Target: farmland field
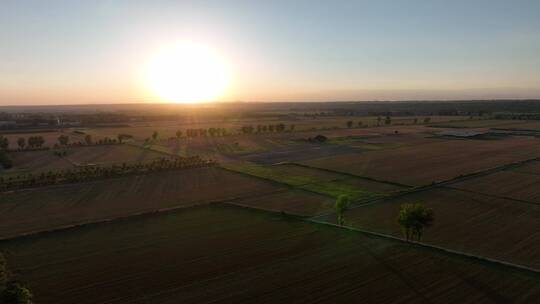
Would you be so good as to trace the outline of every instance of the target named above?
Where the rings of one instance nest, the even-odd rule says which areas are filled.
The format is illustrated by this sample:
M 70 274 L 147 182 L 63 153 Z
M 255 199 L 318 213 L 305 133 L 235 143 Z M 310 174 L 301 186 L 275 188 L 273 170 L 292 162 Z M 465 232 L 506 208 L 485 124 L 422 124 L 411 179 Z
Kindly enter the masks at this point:
M 150 150 L 132 146 L 125 144 L 120 145 L 100 145 L 96 146 L 80 147 L 69 149 L 67 158 L 76 164 L 99 164 L 103 163 L 142 162 L 160 158 L 168 156 L 166 154 L 158 153 Z
M 353 177 L 343 174 L 330 172 L 314 168 L 310 168 L 292 164 L 284 164 L 268 166 L 262 166 L 246 162 L 240 163 L 230 163 L 223 166 L 230 170 L 240 172 L 273 181 L 285 184 L 289 186 L 336 198 L 342 194 L 349 195 L 353 200 L 358 201 L 371 199 L 387 193 L 405 189 L 405 187 L 387 183 L 381 183 L 366 179 Z
M 465 180 L 451 185 L 451 187 L 485 194 L 499 196 L 507 198 L 511 198 L 540 204 L 540 175 L 521 173 L 515 170 L 505 170 L 488 175 Z
M 52 229 L 64 226 L 125 216 L 142 212 L 148 212 L 160 209 L 187 206 L 244 197 L 263 195 L 284 189 L 269 183 L 246 176 L 225 171 L 218 168 L 197 168 L 184 170 L 125 177 L 86 183 L 38 188 L 7 193 L 2 193 L 0 197 L 0 237 L 3 238 L 29 232 Z
M 327 157 L 301 162 L 310 166 L 329 169 L 382 180 L 417 186 L 429 184 L 434 181 L 444 181 L 462 175 L 514 162 L 540 157 L 540 140 L 529 137 L 514 137 L 500 140 L 442 140 L 432 143 L 392 149 Z
M 354 303 L 359 299 L 371 303 L 489 303 L 494 302 L 531 303 L 540 297 L 540 281 L 538 275 L 479 261 L 333 228 L 297 221 L 285 220 L 280 217 L 236 208 L 215 206 L 208 208 L 196 208 L 158 216 L 151 216 L 80 228 L 0 243 L 1 248 L 9 253 L 8 262 L 33 290 L 37 303 L 251 303 L 255 300 L 259 303 Z
M 451 189 L 435 189 L 414 193 L 385 201 L 352 209 L 346 213 L 345 217 L 348 223 L 353 226 L 397 236 L 401 236 L 401 231 L 397 221 L 400 204 L 420 202 L 435 212 L 436 219 L 432 227 L 428 228 L 424 238 L 425 242 L 443 247 L 512 262 L 533 267 L 540 268 L 540 232 L 538 228 L 540 221 L 540 205 L 524 203 Z M 335 221 L 335 216 L 327 216 L 326 220 Z
M 60 170 L 73 168 L 73 165 L 67 160 L 54 155 L 53 151 L 47 150 L 42 150 L 40 151 L 33 151 L 13 152 L 9 154 L 13 162 L 13 167 L 10 169 L 0 171 L 4 174 L 9 175 L 13 175 L 32 172 L 41 172 L 53 170 Z

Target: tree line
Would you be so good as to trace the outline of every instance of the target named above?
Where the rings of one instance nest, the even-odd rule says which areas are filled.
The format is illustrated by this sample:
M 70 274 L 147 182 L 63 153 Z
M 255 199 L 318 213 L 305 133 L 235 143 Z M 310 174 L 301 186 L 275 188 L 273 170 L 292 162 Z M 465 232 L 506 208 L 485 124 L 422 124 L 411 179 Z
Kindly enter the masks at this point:
M 0 177 L 0 191 L 12 190 L 17 189 L 40 186 L 80 182 L 105 178 L 137 174 L 145 174 L 154 172 L 185 169 L 189 168 L 214 166 L 217 163 L 213 160 L 207 160 L 197 156 L 189 157 L 160 158 L 147 163 L 140 162 L 131 164 L 124 163 L 120 164 L 113 164 L 109 166 L 86 165 L 78 168 L 58 171 L 51 171 L 39 173 L 30 173 L 13 177 Z
M 279 133 L 287 131 L 291 132 L 295 130 L 295 125 L 293 124 L 288 125 L 288 126 L 282 123 L 278 123 L 280 124 L 254 125 L 245 125 L 240 128 L 240 130 L 242 134 L 265 133 L 275 133 L 273 132 Z

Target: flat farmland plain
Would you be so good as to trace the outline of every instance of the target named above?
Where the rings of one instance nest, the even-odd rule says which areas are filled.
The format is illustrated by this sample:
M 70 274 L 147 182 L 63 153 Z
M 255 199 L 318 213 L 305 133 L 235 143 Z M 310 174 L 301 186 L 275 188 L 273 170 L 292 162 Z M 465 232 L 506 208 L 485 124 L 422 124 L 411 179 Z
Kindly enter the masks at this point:
M 211 167 L 212 168 L 198 168 L 149 174 L 138 176 L 129 176 L 91 182 L 67 185 L 44 187 L 0 194 L 0 239 L 20 234 L 52 229 L 65 226 L 131 215 L 136 213 L 149 212 L 161 209 L 186 206 L 253 196 L 260 196 L 284 189 L 265 181 Z
M 284 219 L 278 216 L 233 207 L 211 206 L 190 209 L 158 216 L 139 217 L 128 220 L 68 230 L 35 237 L 24 238 L 0 243 L 2 250 L 10 253 L 7 258 L 11 267 L 32 289 L 37 303 L 254 303 L 355 303 L 359 300 L 368 303 L 531 303 L 540 297 L 540 276 L 535 274 L 393 241 L 386 240 L 331 227 Z
M 540 205 L 524 203 L 452 189 L 443 188 L 418 192 L 381 202 L 352 209 L 345 214 L 345 219 L 350 225 L 369 230 L 397 236 L 401 236 L 401 231 L 397 221 L 398 212 L 401 204 L 419 202 L 435 211 L 435 220 L 433 226 L 428 228 L 423 238 L 423 242 L 478 255 L 507 261 L 540 269 Z M 335 222 L 335 216 L 327 216 L 326 221 Z
M 374 178 L 379 180 L 388 181 L 417 186 L 429 184 L 434 181 L 444 181 L 462 175 L 514 162 L 540 157 L 540 139 L 528 137 L 512 137 L 498 140 L 442 140 L 432 143 L 385 150 L 327 157 L 300 162 L 306 165 L 334 170 Z

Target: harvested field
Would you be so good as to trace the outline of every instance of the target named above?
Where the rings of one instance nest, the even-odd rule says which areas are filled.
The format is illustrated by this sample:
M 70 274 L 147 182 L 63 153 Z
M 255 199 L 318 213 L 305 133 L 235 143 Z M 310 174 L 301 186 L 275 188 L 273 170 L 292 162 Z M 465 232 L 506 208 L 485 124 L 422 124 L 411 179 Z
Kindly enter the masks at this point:
M 420 202 L 433 209 L 435 213 L 435 220 L 433 226 L 426 231 L 423 242 L 478 255 L 499 259 L 540 269 L 540 205 L 529 204 L 451 189 L 436 189 L 414 193 L 382 202 L 355 208 L 345 213 L 346 221 L 356 227 L 397 236 L 402 236 L 397 220 L 400 204 Z M 334 221 L 336 216 L 328 216 L 327 220 Z
M 469 120 L 449 122 L 444 122 L 437 124 L 432 125 L 433 127 L 454 128 L 510 128 L 519 127 L 519 125 L 523 124 L 527 121 L 521 120 L 506 120 L 484 119 L 478 120 Z
M 14 152 L 8 153 L 13 162 L 13 167 L 8 170 L 2 171 L 2 173 L 9 174 L 29 173 L 30 172 L 43 172 L 53 170 L 60 170 L 73 168 L 73 165 L 67 160 L 54 155 L 54 152 L 50 150 L 43 150 L 39 151 L 34 151 Z
M 513 170 L 513 171 L 523 173 L 529 174 L 533 174 L 540 175 L 540 161 L 535 161 L 537 162 L 532 162 L 514 169 Z
M 460 182 L 452 184 L 451 187 L 454 188 L 481 193 L 489 195 L 493 195 L 521 200 L 531 202 L 540 203 L 540 175 L 521 173 L 511 170 L 505 170 L 488 175 L 470 179 Z
M 395 182 L 410 185 L 425 185 L 435 181 L 442 181 L 451 179 L 458 176 L 514 162 L 540 157 L 540 140 L 529 137 L 511 137 L 506 139 L 496 140 L 442 140 L 433 143 L 407 147 L 402 148 L 334 156 L 301 162 L 310 166 L 329 169 L 352 174 L 374 178 L 379 180 Z
M 335 200 L 326 196 L 300 190 L 287 190 L 265 195 L 233 200 L 230 204 L 276 212 L 283 212 L 287 214 L 292 214 L 302 216 L 313 216 L 333 210 Z
M 143 162 L 164 157 L 167 157 L 167 155 L 146 149 L 123 144 L 124 145 L 107 145 L 80 147 L 69 149 L 67 158 L 75 164 L 87 164 L 120 163 L 124 162 L 128 163 L 133 162 Z
M 159 216 L 145 217 L 43 235 L 39 238 L 27 238 L 1 243 L 2 249 L 10 253 L 8 261 L 22 279 L 28 282 L 35 295 L 37 303 L 250 303 L 255 299 L 259 303 L 355 303 L 359 301 L 373 303 L 484 303 L 494 302 L 531 303 L 540 297 L 540 276 L 535 274 L 409 245 L 330 227 L 283 219 L 279 217 L 236 208 L 217 207 L 197 208 Z
M 260 164 L 268 165 L 283 162 L 296 162 L 336 155 L 348 154 L 361 151 L 361 150 L 343 145 L 307 143 L 304 143 L 293 145 L 284 149 L 278 149 L 267 152 L 247 154 L 242 156 L 243 160 L 254 162 Z
M 37 231 L 52 229 L 63 226 L 120 217 L 142 212 L 148 212 L 160 209 L 192 205 L 252 196 L 260 196 L 284 189 L 283 188 L 261 180 L 215 168 L 198 168 L 191 169 L 117 178 L 78 184 L 45 187 L 8 193 L 2 193 L 0 199 L 0 238 Z

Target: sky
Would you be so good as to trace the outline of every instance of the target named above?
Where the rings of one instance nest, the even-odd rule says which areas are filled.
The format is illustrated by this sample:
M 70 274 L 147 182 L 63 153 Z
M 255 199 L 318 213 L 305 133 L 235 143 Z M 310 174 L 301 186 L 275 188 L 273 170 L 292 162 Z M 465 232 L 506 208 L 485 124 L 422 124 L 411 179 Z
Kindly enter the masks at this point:
M 111 1 L 0 0 L 0 105 L 159 102 L 163 100 L 148 88 L 144 73 L 149 60 L 166 45 L 188 41 L 207 46 L 225 59 L 230 73 L 230 83 L 216 101 L 300 101 L 457 99 L 540 98 L 540 1 L 512 0 L 493 0 L 441 1 L 437 0 L 319 1 L 203 1 Z

